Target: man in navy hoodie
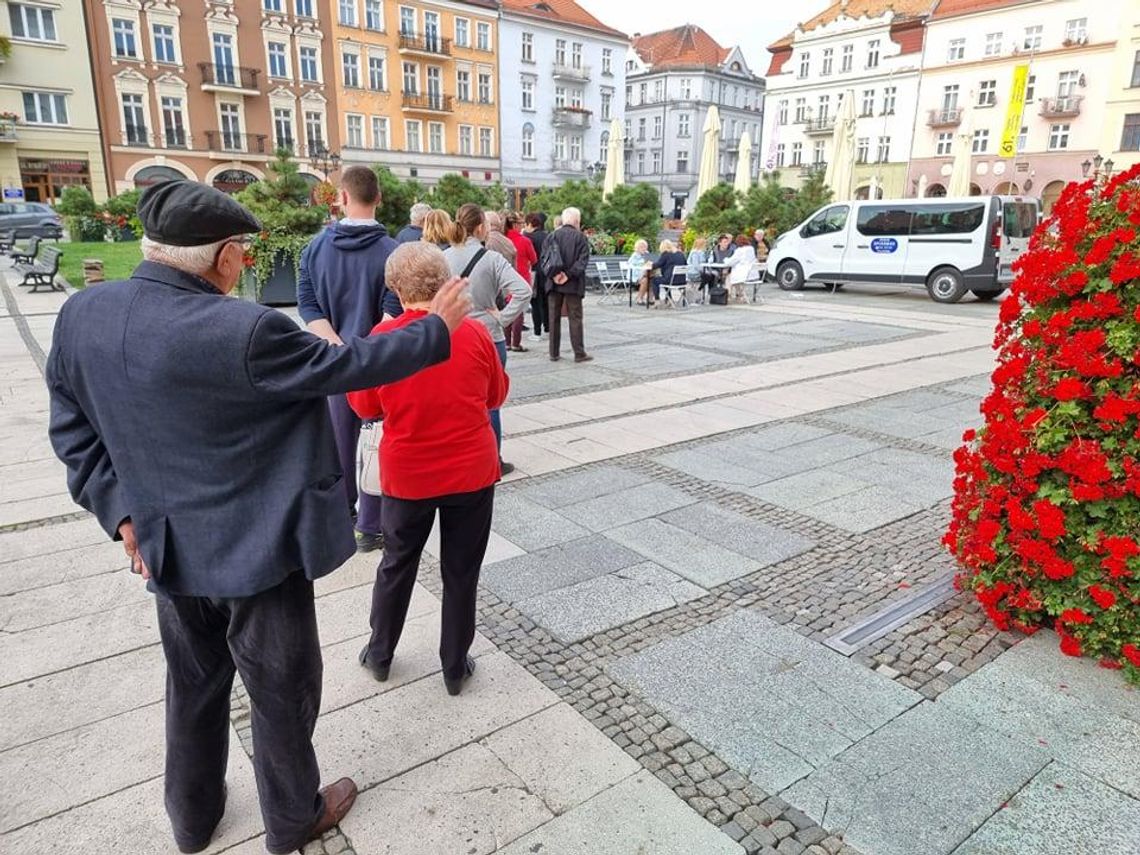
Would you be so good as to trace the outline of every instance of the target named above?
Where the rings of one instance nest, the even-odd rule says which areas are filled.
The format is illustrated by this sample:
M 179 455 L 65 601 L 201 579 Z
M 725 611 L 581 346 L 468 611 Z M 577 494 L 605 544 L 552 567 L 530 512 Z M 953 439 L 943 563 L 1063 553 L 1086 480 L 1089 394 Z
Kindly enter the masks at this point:
M 382 198 L 376 174 L 366 166 L 351 166 L 342 171 L 340 201 L 345 216 L 316 236 L 302 254 L 297 288 L 299 312 L 309 331 L 339 346 L 347 339 L 367 337 L 384 316 L 397 317 L 402 311 L 398 297 L 386 288 L 384 277 L 385 262 L 397 244 L 375 218 L 375 211 Z M 380 498 L 358 493 L 356 481 L 356 451 L 361 423 L 350 408 L 344 395 L 328 398 L 350 508 L 359 506 L 356 525 L 358 549 L 366 553 L 383 547 Z

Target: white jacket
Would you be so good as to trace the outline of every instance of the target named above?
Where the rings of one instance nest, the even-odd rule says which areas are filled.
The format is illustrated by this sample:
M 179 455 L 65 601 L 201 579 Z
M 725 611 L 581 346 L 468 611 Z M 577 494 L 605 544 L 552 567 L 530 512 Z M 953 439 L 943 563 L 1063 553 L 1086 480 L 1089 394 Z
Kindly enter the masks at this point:
M 743 284 L 747 279 L 752 267 L 756 260 L 756 254 L 754 248 L 749 246 L 738 246 L 725 263 L 731 266 L 727 282 L 731 285 Z

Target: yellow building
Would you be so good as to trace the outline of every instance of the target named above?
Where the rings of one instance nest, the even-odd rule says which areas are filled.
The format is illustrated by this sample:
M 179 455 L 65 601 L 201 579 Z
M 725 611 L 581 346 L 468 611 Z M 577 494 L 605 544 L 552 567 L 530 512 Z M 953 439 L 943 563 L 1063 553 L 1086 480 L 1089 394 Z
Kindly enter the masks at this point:
M 1127 169 L 1140 162 L 1140 3 L 1127 4 L 1126 17 L 1119 24 L 1108 94 L 1101 123 L 1103 129 L 1100 152 L 1105 158 L 1113 161 L 1113 169 L 1117 171 Z
M 342 163 L 384 164 L 398 175 L 432 185 L 446 173 L 461 173 L 480 185 L 500 180 L 497 4 L 491 0 L 452 3 L 447 0 L 329 0 L 333 33 L 331 47 L 336 78 L 334 114 L 340 125 Z
M 35 5 L 0 1 L 0 33 L 10 47 L 6 57 L 0 52 L 0 178 L 5 202 L 24 200 L 55 203 L 66 186 L 80 184 L 91 190 L 98 201 L 107 199 L 107 185 L 81 0 L 36 0 Z

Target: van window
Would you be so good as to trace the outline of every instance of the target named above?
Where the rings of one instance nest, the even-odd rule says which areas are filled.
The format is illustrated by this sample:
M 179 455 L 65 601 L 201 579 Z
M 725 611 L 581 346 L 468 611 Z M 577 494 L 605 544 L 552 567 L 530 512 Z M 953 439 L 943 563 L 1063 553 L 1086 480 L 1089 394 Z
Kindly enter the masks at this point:
M 861 234 L 872 237 L 881 236 L 933 235 L 966 234 L 976 231 L 984 222 L 986 207 L 985 202 L 935 205 L 867 205 L 860 208 L 857 219 L 857 229 Z
M 1037 225 L 1037 208 L 1035 204 L 1028 203 L 1006 202 L 1003 207 L 1003 231 L 1006 236 L 1012 238 L 1030 238 Z
M 849 210 L 847 205 L 829 207 L 815 215 L 803 228 L 801 235 L 806 238 L 814 237 L 833 233 L 841 231 L 845 228 Z

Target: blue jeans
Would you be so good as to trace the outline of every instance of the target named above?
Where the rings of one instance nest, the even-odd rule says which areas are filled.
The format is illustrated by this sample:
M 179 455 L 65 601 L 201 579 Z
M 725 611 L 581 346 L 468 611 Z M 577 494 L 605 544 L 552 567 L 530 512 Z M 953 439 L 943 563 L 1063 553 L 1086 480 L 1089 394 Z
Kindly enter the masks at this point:
M 496 437 L 497 445 L 500 451 L 501 458 L 502 431 L 500 409 L 490 410 L 490 422 Z M 501 363 L 505 369 L 507 359 L 507 348 L 505 339 L 494 343 L 500 359 Z

